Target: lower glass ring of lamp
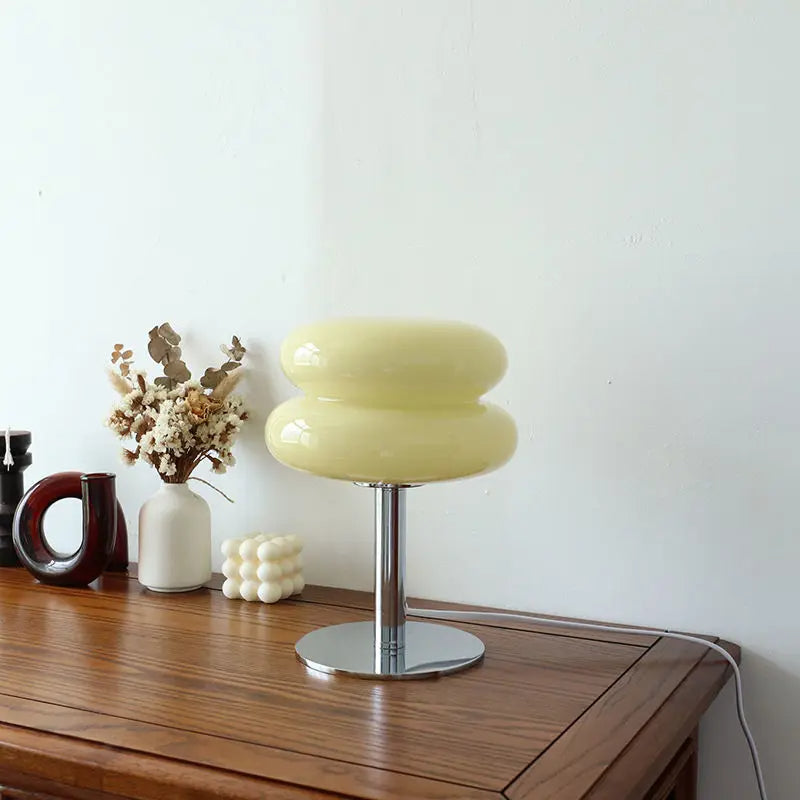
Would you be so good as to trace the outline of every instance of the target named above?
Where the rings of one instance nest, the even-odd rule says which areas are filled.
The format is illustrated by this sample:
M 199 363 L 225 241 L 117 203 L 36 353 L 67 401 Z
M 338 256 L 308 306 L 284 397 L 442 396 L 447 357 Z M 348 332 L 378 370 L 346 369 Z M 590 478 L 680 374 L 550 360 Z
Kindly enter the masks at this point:
M 369 482 L 375 493 L 375 608 L 373 620 L 336 625 L 312 631 L 297 642 L 296 653 L 301 662 L 311 669 L 330 674 L 346 674 L 358 677 L 378 679 L 408 679 L 430 677 L 455 672 L 478 663 L 484 656 L 484 644 L 475 636 L 452 626 L 423 622 L 405 622 L 405 491 L 410 486 Z

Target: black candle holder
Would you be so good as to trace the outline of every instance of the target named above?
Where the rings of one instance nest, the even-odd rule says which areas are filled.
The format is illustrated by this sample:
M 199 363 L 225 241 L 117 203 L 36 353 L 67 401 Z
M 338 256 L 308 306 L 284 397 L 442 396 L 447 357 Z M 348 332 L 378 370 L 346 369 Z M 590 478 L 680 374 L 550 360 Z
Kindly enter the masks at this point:
M 13 464 L 2 464 L 6 460 L 6 437 L 4 431 L 0 431 L 0 567 L 17 567 L 21 565 L 12 543 L 12 524 L 16 508 L 24 493 L 23 472 L 32 462 L 32 456 L 28 451 L 32 441 L 32 437 L 29 431 L 15 431 L 9 431 L 10 451 Z

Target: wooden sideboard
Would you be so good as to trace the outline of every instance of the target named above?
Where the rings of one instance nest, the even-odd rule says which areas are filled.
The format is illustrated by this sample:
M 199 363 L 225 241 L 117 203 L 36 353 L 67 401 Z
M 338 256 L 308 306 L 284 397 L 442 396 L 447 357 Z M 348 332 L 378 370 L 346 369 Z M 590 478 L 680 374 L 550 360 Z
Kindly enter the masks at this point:
M 424 681 L 374 682 L 310 672 L 295 659 L 294 641 L 317 626 L 369 618 L 369 594 L 308 586 L 300 598 L 270 606 L 226 600 L 215 587 L 184 595 L 156 595 L 143 590 L 134 579 L 108 574 L 87 590 L 39 586 L 25 570 L 5 569 L 0 572 L 0 797 L 8 800 L 110 800 L 116 798 L 175 800 L 320 800 L 340 797 L 388 800 L 490 800 L 693 800 L 696 781 L 696 729 L 701 716 L 731 673 L 723 659 L 698 645 L 657 638 L 552 629 L 518 621 L 463 625 L 486 642 L 486 658 L 480 665 L 455 675 Z

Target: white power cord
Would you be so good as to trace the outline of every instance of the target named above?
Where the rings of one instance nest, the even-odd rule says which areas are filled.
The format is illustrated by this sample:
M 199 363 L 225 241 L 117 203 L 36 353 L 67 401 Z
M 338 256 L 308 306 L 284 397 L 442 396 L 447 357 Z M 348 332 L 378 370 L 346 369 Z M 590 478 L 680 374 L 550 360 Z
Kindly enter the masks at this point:
M 726 659 L 732 669 L 735 682 L 737 714 L 751 754 L 761 800 L 767 800 L 767 794 L 758 752 L 755 741 L 745 717 L 741 674 L 738 665 L 732 655 L 719 645 L 698 637 L 666 630 L 637 628 L 555 619 L 531 615 L 506 612 L 478 612 L 407 608 L 405 613 L 410 616 L 468 622 L 473 621 L 500 621 L 512 619 L 548 626 L 572 629 L 585 629 L 604 632 L 665 637 L 699 644 L 716 652 Z

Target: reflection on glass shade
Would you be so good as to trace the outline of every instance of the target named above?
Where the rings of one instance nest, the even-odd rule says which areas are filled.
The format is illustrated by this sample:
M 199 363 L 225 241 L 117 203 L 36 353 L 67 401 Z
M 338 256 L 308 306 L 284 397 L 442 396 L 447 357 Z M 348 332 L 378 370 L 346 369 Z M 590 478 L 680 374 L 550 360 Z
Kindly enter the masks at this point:
M 412 320 L 372 319 L 341 319 L 304 327 L 291 334 L 282 346 L 281 363 L 288 378 L 307 393 L 275 408 L 266 424 L 266 441 L 271 452 L 281 463 L 327 477 L 366 482 L 420 483 L 464 477 L 498 468 L 512 456 L 516 445 L 516 430 L 512 418 L 498 407 L 480 402 L 479 398 L 502 378 L 507 364 L 504 347 L 492 334 L 464 323 Z

